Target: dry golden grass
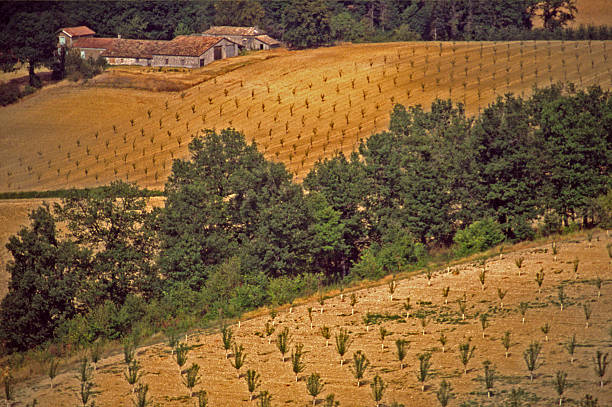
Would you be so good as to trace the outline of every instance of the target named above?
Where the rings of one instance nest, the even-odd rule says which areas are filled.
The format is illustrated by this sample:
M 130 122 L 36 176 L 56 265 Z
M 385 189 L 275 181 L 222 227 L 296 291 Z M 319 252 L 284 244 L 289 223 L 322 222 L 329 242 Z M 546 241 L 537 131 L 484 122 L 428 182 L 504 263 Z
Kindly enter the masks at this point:
M 422 274 L 400 280 L 392 301 L 385 284 L 355 291 L 358 302 L 353 316 L 348 298 L 333 297 L 326 299 L 323 314 L 319 312 L 320 304 L 313 299 L 295 306 L 291 314 L 286 307 L 279 311 L 276 321 L 276 331 L 288 326 L 294 343 L 304 343 L 306 368 L 296 383 L 289 360 L 283 363 L 274 343 L 258 336 L 269 317 L 264 313 L 233 326 L 236 342 L 243 345 L 248 355 L 242 373 L 252 368 L 261 374 L 262 387 L 273 395 L 273 405 L 302 406 L 312 405 L 306 391 L 305 377 L 313 372 L 319 372 L 327 385 L 322 395 L 334 393 L 344 406 L 373 405 L 369 386 L 375 374 L 380 374 L 388 386 L 383 399 L 384 406 L 396 400 L 407 405 L 437 406 L 435 393 L 442 379 L 450 380 L 456 397 L 449 405 L 456 406 L 467 400 L 487 400 L 482 378 L 482 362 L 490 359 L 498 372 L 490 402 L 500 406 L 511 389 L 520 387 L 530 395 L 539 397 L 533 406 L 556 405 L 558 401 L 552 382 L 555 372 L 561 370 L 568 373 L 569 386 L 565 394 L 566 404 L 571 405 L 588 393 L 599 399 L 599 405 L 608 405 L 612 400 L 608 372 L 605 387 L 600 389 L 592 358 L 596 350 L 606 350 L 610 345 L 610 310 L 612 303 L 611 264 L 604 246 L 611 240 L 600 233 L 591 244 L 575 236 L 561 242 L 558 259 L 554 262 L 549 246 L 512 248 L 501 260 L 496 256 L 488 260 L 485 290 L 481 289 L 477 274 L 483 267 L 468 263 L 435 272 L 430 284 Z M 251 406 L 244 377 L 238 379 L 223 350 L 219 333 L 189 334 L 187 343 L 195 347 L 189 352 L 187 366 L 195 362 L 201 366 L 202 383 L 195 390 L 206 389 L 212 406 Z M 141 381 L 148 384 L 155 403 L 166 406 L 194 405 L 194 399 L 188 400 L 176 364 L 166 344 L 140 347 L 136 356 L 145 373 Z M 16 399 L 24 404 L 36 397 L 42 407 L 72 404 L 79 389 L 75 365 L 61 367 L 53 391 L 46 376 L 34 376 L 19 384 Z M 121 355 L 115 353 L 99 362 L 94 378 L 97 406 L 129 406 L 133 396 L 123 374 L 125 368 Z M 335 334 L 343 327 L 348 329 L 353 341 L 346 356 L 347 362 L 341 367 L 332 339 L 328 348 L 319 330 L 324 325 L 330 327 Z M 541 365 L 532 384 L 523 360 L 523 352 L 532 340 L 542 343 Z M 377 325 L 366 328 L 362 320 L 367 312 L 399 316 L 397 320 L 382 323 L 391 334 L 386 338 L 382 350 Z M 353 351 L 363 350 L 371 362 L 361 387 L 357 387 L 351 371 Z M 417 354 L 431 351 L 433 376 L 426 382 L 427 390 L 423 393 L 416 377 L 418 366 Z M 477 349 L 465 375 L 458 354 L 458 345 L 469 339 Z M 400 370 L 395 354 L 395 339 L 407 339 L 409 343 L 404 369 Z M 420 307 L 432 313 L 424 335 L 414 314 Z M 576 360 L 572 363 L 563 345 L 574 333 L 577 339 Z M 507 329 L 511 331 L 512 345 L 507 359 L 500 338 Z M 563 312 L 556 303 L 558 288 L 563 283 L 568 300 Z M 456 301 L 465 294 L 467 299 L 466 320 L 462 321 Z M 586 329 L 582 303 L 591 304 L 592 314 L 589 327 Z M 541 267 L 546 271 L 540 295 L 534 277 Z M 600 298 L 592 282 L 598 275 L 606 280 Z M 521 301 L 531 303 L 523 325 L 518 307 Z M 483 336 L 478 315 L 487 311 L 489 324 Z M 406 319 L 403 304 L 408 296 L 413 307 L 412 316 Z M 508 289 L 502 310 L 496 288 Z M 444 354 L 437 339 L 443 331 L 448 338 Z M 520 277 L 514 262 L 519 256 L 525 258 Z M 551 326 L 548 342 L 540 328 L 547 322 Z M 442 289 L 450 286 L 448 306 L 444 304 Z M 313 329 L 310 329 L 307 307 L 313 307 Z M 580 259 L 577 279 L 572 270 L 574 259 Z
M 509 92 L 528 95 L 534 85 L 545 86 L 558 81 L 571 81 L 582 87 L 597 84 L 609 89 L 612 78 L 612 45 L 608 42 L 553 42 L 441 43 L 434 42 L 349 45 L 292 52 L 281 50 L 252 54 L 241 59 L 245 67 L 226 59 L 214 77 L 215 63 L 208 68 L 212 78 L 182 92 L 160 93 L 129 89 L 114 89 L 65 85 L 46 90 L 20 103 L 0 109 L 0 191 L 39 190 L 100 185 L 117 178 L 136 182 L 145 187 L 161 188 L 170 170 L 172 158 L 187 157 L 188 142 L 204 128 L 234 127 L 244 132 L 249 141 L 253 139 L 268 158 L 284 162 L 297 179 L 301 179 L 318 159 L 329 156 L 338 151 L 351 152 L 360 139 L 387 127 L 389 114 L 394 103 L 429 105 L 436 97 L 465 102 L 467 113 L 475 114 L 498 96 Z M 196 72 L 177 81 L 198 83 L 203 78 Z M 133 74 L 141 75 L 143 70 L 129 69 Z
M 612 0 L 577 0 L 576 2 L 578 11 L 575 19 L 570 26 L 577 27 L 582 24 L 587 25 L 597 25 L 595 26 L 605 25 L 609 26 L 612 25 Z

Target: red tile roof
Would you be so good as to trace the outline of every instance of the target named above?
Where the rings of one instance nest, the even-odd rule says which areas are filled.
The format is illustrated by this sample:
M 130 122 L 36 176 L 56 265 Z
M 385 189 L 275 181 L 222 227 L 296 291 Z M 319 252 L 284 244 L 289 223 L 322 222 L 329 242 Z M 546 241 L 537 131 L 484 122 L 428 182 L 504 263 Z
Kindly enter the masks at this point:
M 80 36 L 93 35 L 95 34 L 95 31 L 91 30 L 89 27 L 85 26 L 78 26 L 76 27 L 70 27 L 62 28 L 61 27 L 60 32 L 64 32 L 71 37 L 76 37 Z
M 100 55 L 104 57 L 143 58 L 152 58 L 152 54 L 158 54 L 158 51 L 168 44 L 168 41 L 143 40 L 125 39 L 113 39 L 112 45 Z
M 164 42 L 164 45 L 154 52 L 157 55 L 186 56 L 200 56 L 209 49 L 223 39 L 218 37 L 202 36 L 178 36 L 172 40 Z
M 74 41 L 72 45 L 75 48 L 80 48 L 101 49 L 107 49 L 112 48 L 114 44 L 118 39 L 114 38 L 98 38 L 92 37 L 90 38 L 80 38 Z
M 220 35 L 243 36 L 254 36 L 263 34 L 263 32 L 256 27 L 248 27 L 226 26 L 213 26 L 204 32 L 204 34 L 215 35 Z
M 255 37 L 255 38 L 268 45 L 280 45 L 280 42 L 273 38 L 267 35 L 259 35 Z

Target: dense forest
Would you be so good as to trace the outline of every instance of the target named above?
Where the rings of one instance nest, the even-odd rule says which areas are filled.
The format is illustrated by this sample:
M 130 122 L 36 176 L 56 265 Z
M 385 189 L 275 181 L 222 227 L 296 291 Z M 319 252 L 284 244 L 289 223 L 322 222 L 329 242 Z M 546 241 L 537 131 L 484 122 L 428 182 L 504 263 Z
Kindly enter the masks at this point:
M 11 275 L 9 292 L 0 305 L 0 342 L 5 351 L 24 350 L 51 342 L 80 347 L 100 338 L 113 339 L 200 324 L 222 315 L 231 317 L 264 304 L 280 305 L 330 284 L 341 285 L 427 265 L 431 253 L 445 247 L 450 256 L 464 256 L 499 244 L 593 226 L 612 227 L 612 180 L 609 173 L 612 160 L 612 95 L 595 86 L 583 92 L 570 85 L 536 90 L 530 99 L 509 95 L 494 102 L 477 117 L 467 117 L 462 106 L 438 99 L 429 108 L 394 106 L 388 131 L 369 136 L 350 157 L 340 155 L 318 162 L 302 183 L 295 183 L 283 164 L 269 161 L 235 129 L 210 130 L 190 143 L 190 159 L 175 161 L 164 191 L 166 198 L 164 207 L 151 210 L 138 187 L 118 181 L 103 189 L 71 192 L 55 206 L 42 206 L 30 214 L 31 223 L 10 239 L 7 246 L 14 259 L 7 267 Z

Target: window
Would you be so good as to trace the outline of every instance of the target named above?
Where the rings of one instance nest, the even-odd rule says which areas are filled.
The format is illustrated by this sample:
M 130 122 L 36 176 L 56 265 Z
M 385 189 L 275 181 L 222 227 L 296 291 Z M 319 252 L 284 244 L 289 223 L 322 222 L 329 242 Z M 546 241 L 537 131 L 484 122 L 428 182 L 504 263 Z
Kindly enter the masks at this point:
M 65 45 L 66 41 L 66 38 L 64 36 L 60 36 L 59 39 L 60 46 L 61 45 Z
M 165 65 L 168 65 L 169 64 L 169 60 L 167 57 L 165 60 Z
M 85 57 L 85 52 L 83 49 L 80 53 L 81 58 L 84 59 L 85 59 L 86 55 Z

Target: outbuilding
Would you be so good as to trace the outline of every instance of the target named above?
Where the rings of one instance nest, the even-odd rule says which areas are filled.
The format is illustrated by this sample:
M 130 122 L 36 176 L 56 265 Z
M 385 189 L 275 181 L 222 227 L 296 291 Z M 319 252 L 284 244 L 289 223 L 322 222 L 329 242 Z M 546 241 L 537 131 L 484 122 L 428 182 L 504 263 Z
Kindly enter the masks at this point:
M 86 26 L 79 26 L 75 27 L 69 27 L 61 28 L 58 32 L 58 46 L 65 46 L 72 47 L 74 42 L 80 39 L 85 38 L 91 38 L 95 35 L 95 31 Z
M 212 26 L 201 35 L 220 37 L 226 38 L 240 45 L 240 47 L 249 50 L 258 50 L 269 49 L 279 47 L 281 43 L 265 34 L 265 32 L 256 27 L 219 26 Z
M 238 44 L 225 38 L 212 37 L 208 36 L 178 36 L 171 41 L 167 42 L 156 50 L 153 54 L 152 59 L 152 66 L 161 67 L 174 67 L 195 68 L 204 66 L 214 61 L 235 56 L 238 54 Z
M 114 46 L 118 39 L 112 38 L 103 38 L 89 37 L 87 38 L 81 38 L 77 40 L 72 43 L 72 48 L 78 50 L 82 59 L 91 59 L 95 60 L 103 54 L 107 50 Z
M 110 47 L 100 55 L 105 58 L 110 65 L 132 65 L 149 66 L 153 65 L 153 55 L 157 53 L 167 45 L 170 41 L 141 40 L 129 39 L 117 39 L 113 41 Z

